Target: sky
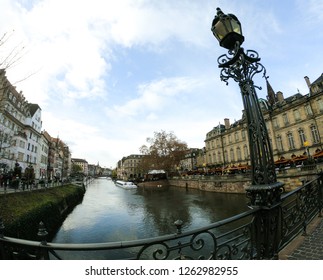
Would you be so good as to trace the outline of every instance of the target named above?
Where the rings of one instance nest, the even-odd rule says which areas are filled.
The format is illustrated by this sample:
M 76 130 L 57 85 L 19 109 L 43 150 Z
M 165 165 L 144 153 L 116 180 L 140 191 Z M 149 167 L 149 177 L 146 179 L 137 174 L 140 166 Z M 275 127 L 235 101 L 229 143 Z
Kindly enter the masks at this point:
M 0 38 L 4 33 L 8 39 L 0 48 L 0 61 L 14 49 L 19 51 L 21 59 L 6 71 L 8 79 L 26 98 L 30 103 L 37 103 L 42 109 L 42 129 L 47 131 L 52 137 L 58 137 L 68 145 L 74 158 L 86 159 L 88 163 L 110 168 L 115 168 L 118 161 L 131 154 L 139 154 L 141 146 L 147 144 L 146 139 L 161 131 L 171 132 L 191 148 L 203 148 L 206 134 L 226 118 L 232 122 L 241 119 L 243 106 L 238 84 L 230 79 L 228 85 L 221 81 L 217 58 L 228 51 L 220 47 L 210 30 L 217 6 L 225 13 L 235 14 L 240 20 L 245 38 L 243 48 L 258 51 L 262 63 L 266 68 L 273 91 L 282 91 L 286 98 L 296 93 L 307 94 L 308 88 L 303 77 L 307 75 L 312 83 L 323 73 L 323 0 L 317 0 L 233 0 L 229 1 L 209 0 L 0 0 Z M 259 98 L 267 98 L 265 81 L 260 74 L 255 83 L 264 88 L 257 92 Z

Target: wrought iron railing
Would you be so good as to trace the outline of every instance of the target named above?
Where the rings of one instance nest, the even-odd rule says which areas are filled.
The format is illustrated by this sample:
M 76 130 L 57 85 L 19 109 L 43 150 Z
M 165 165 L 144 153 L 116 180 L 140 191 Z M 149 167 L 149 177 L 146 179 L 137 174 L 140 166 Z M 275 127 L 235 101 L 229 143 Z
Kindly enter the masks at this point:
M 298 235 L 302 232 L 306 233 L 307 226 L 316 215 L 321 217 L 323 204 L 322 190 L 323 186 L 321 173 L 317 178 L 290 192 L 282 195 L 280 203 L 269 208 L 257 207 L 237 215 L 195 230 L 183 231 L 183 222 L 179 220 L 174 223 L 176 233 L 152 238 L 130 241 L 102 243 L 68 244 L 51 243 L 46 241 L 47 232 L 42 222 L 40 223 L 38 235 L 40 242 L 7 237 L 4 235 L 5 227 L 0 219 L 0 259 L 146 259 L 154 259 L 158 260 L 171 259 L 261 259 L 265 258 L 274 259 L 278 258 L 278 253 Z

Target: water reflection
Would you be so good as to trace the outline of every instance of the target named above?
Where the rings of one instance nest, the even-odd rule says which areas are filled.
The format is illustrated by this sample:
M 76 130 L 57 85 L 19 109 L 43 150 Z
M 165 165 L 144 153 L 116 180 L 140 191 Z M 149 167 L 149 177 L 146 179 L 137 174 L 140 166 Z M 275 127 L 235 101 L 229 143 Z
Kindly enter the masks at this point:
M 176 230 L 173 224 L 175 220 L 180 219 L 185 222 L 183 230 L 192 229 L 207 225 L 212 222 L 218 221 L 247 210 L 245 196 L 240 194 L 225 194 L 205 192 L 196 190 L 176 188 L 170 188 L 151 190 L 138 188 L 137 190 L 126 190 L 115 186 L 113 182 L 106 179 L 96 179 L 88 188 L 84 197 L 82 204 L 78 205 L 66 219 L 54 238 L 52 242 L 65 243 L 83 243 L 104 242 L 128 240 L 133 240 L 167 234 L 176 232 Z

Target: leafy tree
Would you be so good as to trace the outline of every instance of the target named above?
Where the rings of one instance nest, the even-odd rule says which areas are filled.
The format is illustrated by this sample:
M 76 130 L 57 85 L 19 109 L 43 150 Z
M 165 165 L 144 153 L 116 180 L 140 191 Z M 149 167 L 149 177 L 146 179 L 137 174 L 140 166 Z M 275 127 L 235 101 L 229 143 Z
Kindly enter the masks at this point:
M 114 179 L 118 178 L 117 177 L 117 171 L 115 168 L 113 171 L 112 169 L 111 177 Z
M 145 155 L 141 161 L 139 168 L 143 170 L 146 174 L 150 170 L 154 169 L 158 169 L 164 170 L 168 173 L 172 171 L 178 165 L 180 161 L 184 156 L 188 148 L 186 143 L 180 140 L 175 136 L 173 132 L 168 133 L 163 130 L 159 132 L 154 132 L 154 137 L 145 139 L 149 145 L 144 145 L 140 147 L 140 152 Z
M 74 175 L 84 172 L 83 171 L 81 166 L 76 164 L 72 164 L 71 169 L 71 174 Z

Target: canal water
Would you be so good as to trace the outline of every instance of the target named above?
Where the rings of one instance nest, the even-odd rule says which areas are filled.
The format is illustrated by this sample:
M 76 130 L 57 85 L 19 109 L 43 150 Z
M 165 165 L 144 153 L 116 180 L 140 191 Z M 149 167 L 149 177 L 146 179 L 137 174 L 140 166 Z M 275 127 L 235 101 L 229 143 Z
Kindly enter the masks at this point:
M 159 236 L 176 232 L 176 228 L 173 223 L 179 219 L 184 222 L 183 231 L 198 228 L 229 217 L 247 210 L 245 194 L 231 194 L 207 192 L 197 190 L 172 187 L 166 188 L 145 189 L 141 188 L 129 190 L 124 189 L 116 186 L 113 181 L 105 178 L 95 180 L 88 186 L 82 203 L 75 207 L 71 214 L 66 219 L 51 242 L 58 243 L 90 243 L 134 240 Z

